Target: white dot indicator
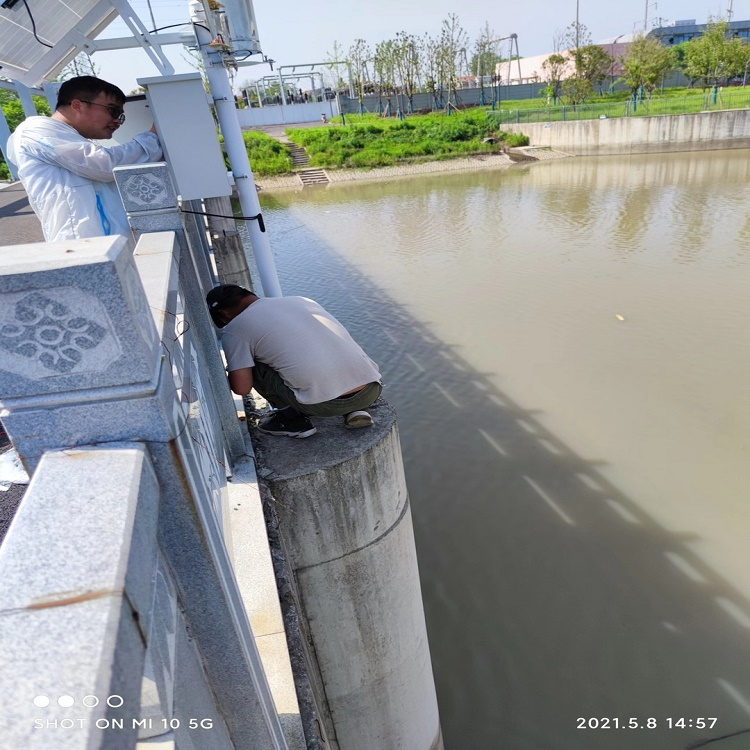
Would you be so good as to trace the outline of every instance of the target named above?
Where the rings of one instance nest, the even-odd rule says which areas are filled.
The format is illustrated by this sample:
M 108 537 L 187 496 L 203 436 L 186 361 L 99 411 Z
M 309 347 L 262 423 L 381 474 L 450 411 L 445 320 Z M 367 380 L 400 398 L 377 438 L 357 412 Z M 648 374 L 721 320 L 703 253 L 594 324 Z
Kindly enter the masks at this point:
M 86 707 L 94 707 L 98 705 L 99 701 L 97 697 L 92 695 L 86 695 L 82 700 L 83 705 Z
M 58 698 L 58 704 L 62 707 L 70 707 L 74 705 L 75 699 L 71 696 L 67 695 L 63 695 Z
M 33 701 L 34 705 L 40 708 L 46 707 L 50 704 L 50 699 L 45 695 L 40 695 L 35 697 Z

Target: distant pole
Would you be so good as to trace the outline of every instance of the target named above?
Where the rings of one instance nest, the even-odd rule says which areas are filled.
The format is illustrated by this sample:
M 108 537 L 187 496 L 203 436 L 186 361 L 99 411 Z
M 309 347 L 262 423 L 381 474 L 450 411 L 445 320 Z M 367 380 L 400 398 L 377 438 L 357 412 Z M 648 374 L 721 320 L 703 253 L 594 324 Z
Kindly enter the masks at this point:
M 732 24 L 731 23 L 733 12 L 733 0 L 729 0 L 728 15 L 728 23 Z
M 287 102 L 284 90 L 284 83 L 281 71 L 279 68 L 278 74 L 280 89 L 281 98 L 282 106 L 286 106 Z
M 147 4 L 149 12 L 153 26 L 152 27 L 152 31 L 155 31 L 157 27 L 151 3 L 151 0 L 147 0 Z
M 577 51 L 579 47 L 579 0 L 576 0 L 576 17 L 575 40 L 575 46 Z

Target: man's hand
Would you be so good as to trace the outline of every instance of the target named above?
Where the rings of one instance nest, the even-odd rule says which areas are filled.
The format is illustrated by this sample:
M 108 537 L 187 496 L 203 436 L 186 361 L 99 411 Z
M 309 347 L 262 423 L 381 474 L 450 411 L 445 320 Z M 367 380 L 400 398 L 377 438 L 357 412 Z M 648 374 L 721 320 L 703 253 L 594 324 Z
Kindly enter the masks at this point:
M 154 123 L 150 129 L 150 132 L 157 134 L 157 129 L 155 123 Z

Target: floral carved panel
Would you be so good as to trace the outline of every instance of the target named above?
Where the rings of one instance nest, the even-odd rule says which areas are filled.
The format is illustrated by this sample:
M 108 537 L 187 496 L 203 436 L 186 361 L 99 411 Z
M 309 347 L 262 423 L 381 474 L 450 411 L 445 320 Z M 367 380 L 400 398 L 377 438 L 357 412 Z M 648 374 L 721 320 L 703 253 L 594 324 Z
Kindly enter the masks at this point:
M 105 369 L 121 355 L 121 349 L 103 305 L 94 296 L 71 287 L 4 295 L 0 299 L 0 368 L 33 380 L 71 374 L 99 372 Z

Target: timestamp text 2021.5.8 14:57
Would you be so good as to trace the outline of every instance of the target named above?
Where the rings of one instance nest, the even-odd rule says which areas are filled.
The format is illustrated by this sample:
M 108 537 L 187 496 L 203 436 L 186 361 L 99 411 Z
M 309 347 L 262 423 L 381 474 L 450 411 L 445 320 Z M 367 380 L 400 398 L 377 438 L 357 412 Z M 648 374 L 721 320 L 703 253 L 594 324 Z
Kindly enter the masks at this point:
M 660 720 L 654 717 L 641 718 L 631 717 L 627 718 L 609 717 L 596 718 L 577 717 L 576 724 L 576 729 L 655 729 L 661 726 L 670 729 L 712 729 L 716 724 L 718 719 L 714 717 L 667 717 Z

